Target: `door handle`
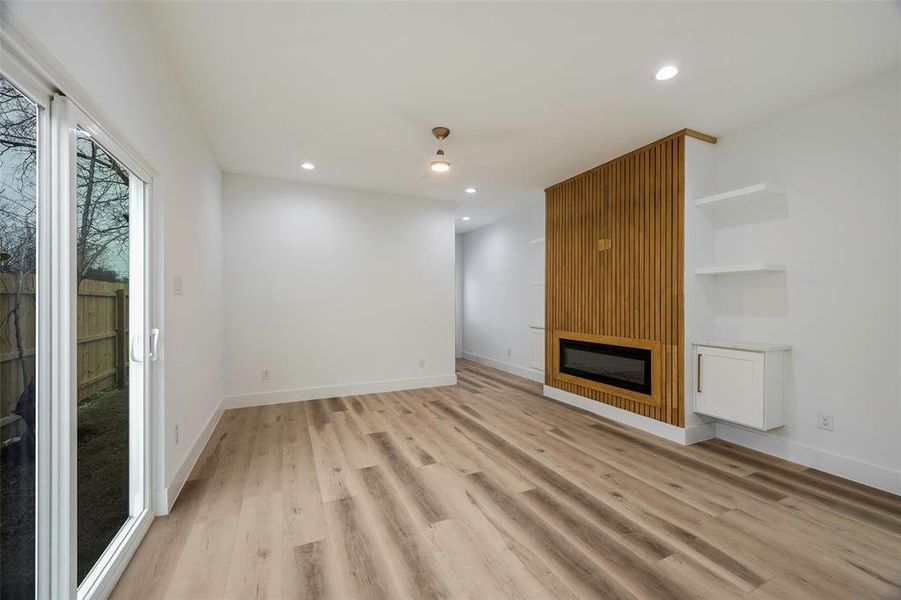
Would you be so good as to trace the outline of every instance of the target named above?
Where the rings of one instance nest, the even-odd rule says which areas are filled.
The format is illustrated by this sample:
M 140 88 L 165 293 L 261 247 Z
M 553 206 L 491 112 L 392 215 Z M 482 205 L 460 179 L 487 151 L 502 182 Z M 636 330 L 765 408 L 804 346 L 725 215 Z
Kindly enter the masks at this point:
M 696 390 L 698 394 L 702 393 L 701 384 L 701 365 L 703 354 L 698 353 L 697 358 L 697 375 Z
M 133 334 L 131 337 L 130 352 L 132 360 L 136 362 L 143 362 L 144 358 L 143 345 L 143 336 L 140 334 Z
M 159 334 L 160 332 L 158 328 L 152 328 L 150 331 L 150 347 L 149 360 L 153 362 L 157 361 L 159 356 L 158 351 L 158 346 Z

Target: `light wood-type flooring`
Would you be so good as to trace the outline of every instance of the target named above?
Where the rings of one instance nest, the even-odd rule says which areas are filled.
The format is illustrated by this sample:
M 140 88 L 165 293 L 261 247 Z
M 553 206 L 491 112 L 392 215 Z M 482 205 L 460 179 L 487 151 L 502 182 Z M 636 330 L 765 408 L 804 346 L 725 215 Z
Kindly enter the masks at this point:
M 113 598 L 559 598 L 901 598 L 901 498 L 717 440 L 684 448 L 544 398 L 537 383 L 465 361 L 458 361 L 458 386 L 227 410 L 170 515 L 155 521 L 117 586 Z

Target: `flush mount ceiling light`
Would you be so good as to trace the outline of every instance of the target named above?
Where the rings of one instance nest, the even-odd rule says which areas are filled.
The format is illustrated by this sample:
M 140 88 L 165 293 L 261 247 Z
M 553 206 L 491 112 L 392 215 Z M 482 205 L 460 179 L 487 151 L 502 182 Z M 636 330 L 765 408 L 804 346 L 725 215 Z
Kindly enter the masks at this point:
M 460 219 L 463 221 L 469 221 L 470 219 L 470 217 L 468 216 L 464 216 Z
M 433 172 L 442 173 L 449 171 L 452 165 L 440 145 L 434 156 L 430 162 L 430 168 Z M 445 139 L 450 135 L 450 130 L 446 127 L 439 127 L 432 128 L 432 133 L 435 138 L 439 140 L 439 143 Z
M 301 164 L 301 167 L 305 170 L 313 170 L 316 168 L 315 165 L 309 162 L 305 162 Z
M 464 191 L 469 194 L 473 194 L 477 192 L 477 189 L 473 187 L 469 187 L 464 190 Z
M 679 72 L 678 68 L 672 65 L 666 65 L 661 68 L 657 71 L 655 75 L 655 79 L 659 81 L 665 81 L 671 79 L 676 76 Z

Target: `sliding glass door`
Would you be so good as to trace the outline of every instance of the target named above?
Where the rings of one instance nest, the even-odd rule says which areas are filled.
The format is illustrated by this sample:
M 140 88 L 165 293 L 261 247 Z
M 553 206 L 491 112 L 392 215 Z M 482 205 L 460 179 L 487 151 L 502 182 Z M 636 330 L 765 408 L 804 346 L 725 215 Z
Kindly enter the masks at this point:
M 148 264 L 149 174 L 68 98 L 28 95 L 7 74 L 0 74 L 0 431 L 3 443 L 0 470 L 0 598 L 105 597 L 150 521 L 150 369 L 156 356 L 157 331 L 150 328 Z
M 78 114 L 74 129 L 75 176 L 75 267 L 77 350 L 76 384 L 77 472 L 77 578 L 80 586 L 93 570 L 100 570 L 107 561 L 103 554 L 115 552 L 117 535 L 147 507 L 142 497 L 144 465 L 142 435 L 145 399 L 144 373 L 151 340 L 145 335 L 143 237 L 144 182 L 107 149 Z
M 74 569 L 69 568 L 69 578 L 77 581 L 79 597 L 105 595 L 127 556 L 126 550 L 150 516 L 148 430 L 148 370 L 155 357 L 156 335 L 148 331 L 147 270 L 146 266 L 147 181 L 128 160 L 128 155 L 81 110 L 65 98 L 55 98 L 52 108 L 60 117 L 58 124 L 60 158 L 70 165 L 67 182 L 59 188 L 67 203 L 67 215 L 60 215 L 69 236 L 65 255 L 69 266 L 68 288 L 73 301 L 68 329 L 73 334 L 68 346 L 72 354 L 68 403 L 62 408 L 70 417 L 70 446 L 75 456 L 74 471 L 65 480 L 75 519 L 69 530 Z

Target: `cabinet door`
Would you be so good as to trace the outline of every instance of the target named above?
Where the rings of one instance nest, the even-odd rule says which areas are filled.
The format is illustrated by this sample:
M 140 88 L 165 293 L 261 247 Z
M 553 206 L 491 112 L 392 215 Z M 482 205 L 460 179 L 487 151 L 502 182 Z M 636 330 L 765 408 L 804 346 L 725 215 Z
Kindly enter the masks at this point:
M 764 353 L 741 351 L 707 347 L 699 347 L 696 351 L 696 367 L 698 375 L 695 397 L 695 408 L 696 412 L 756 428 L 762 428 L 764 424 Z

